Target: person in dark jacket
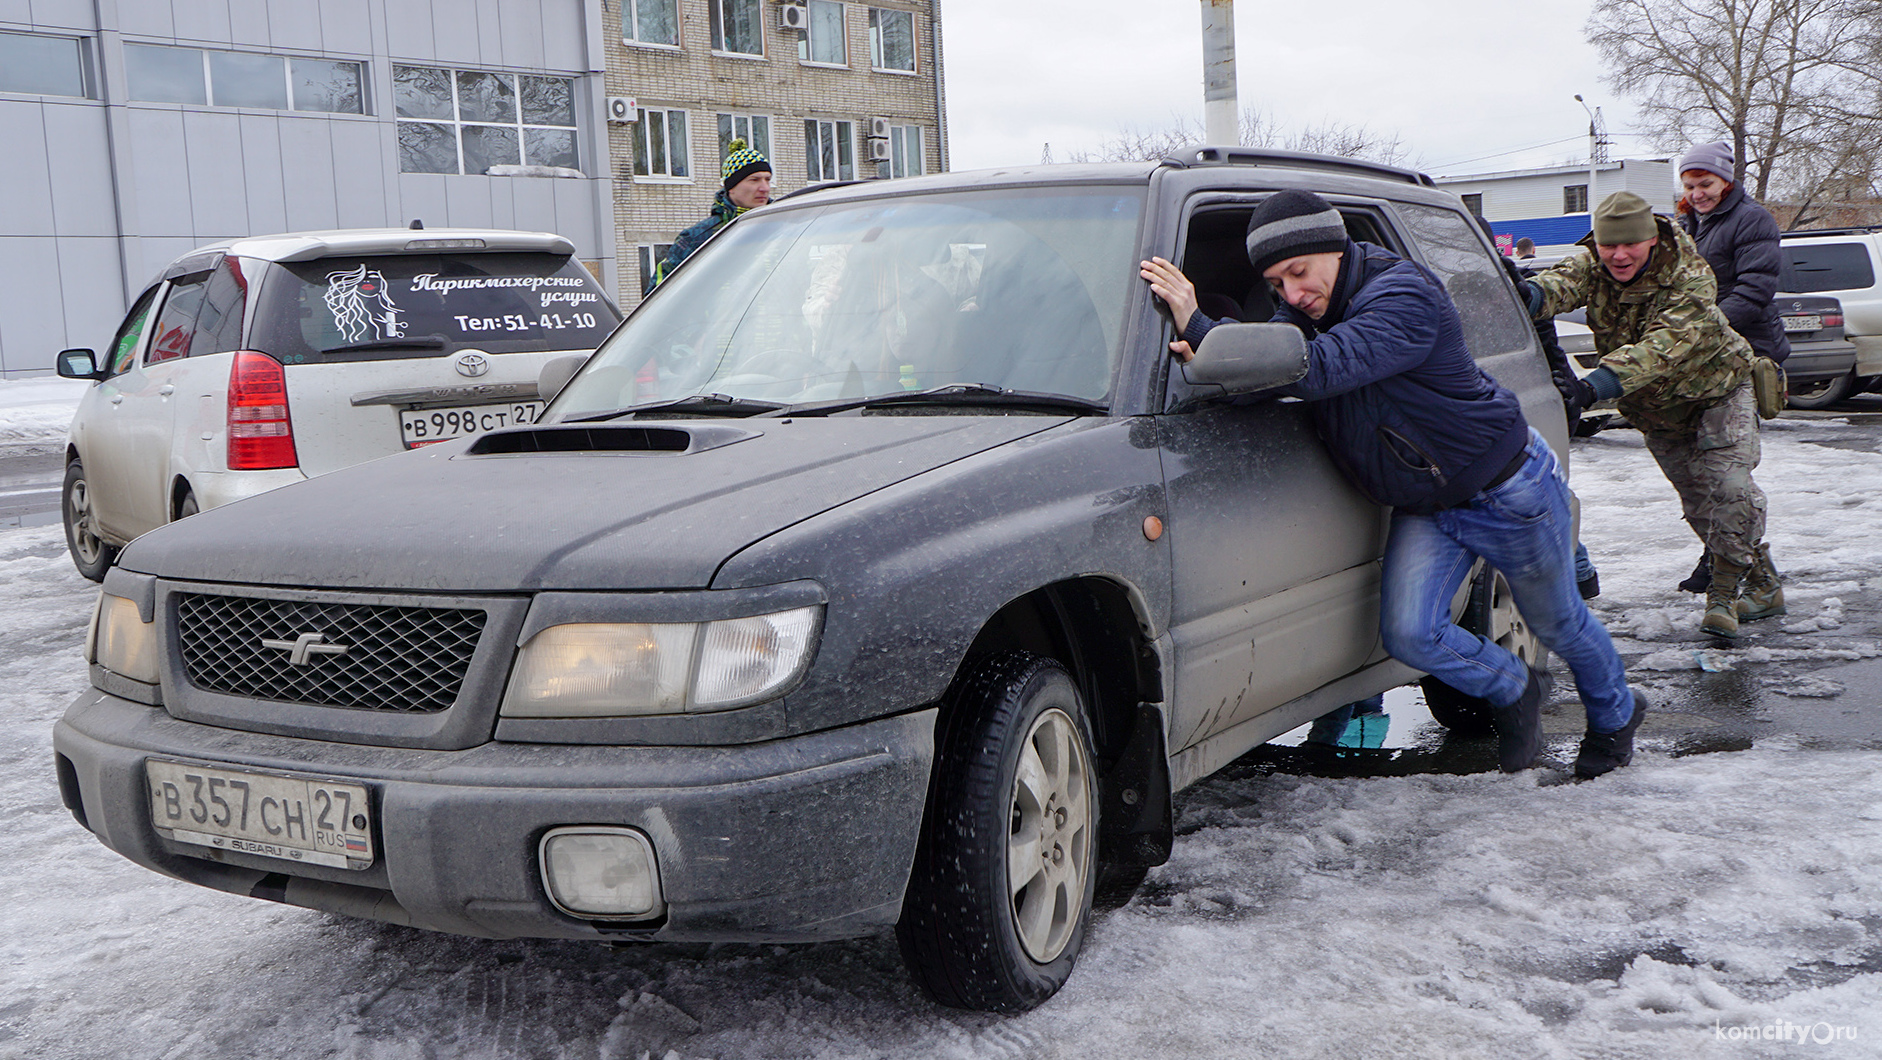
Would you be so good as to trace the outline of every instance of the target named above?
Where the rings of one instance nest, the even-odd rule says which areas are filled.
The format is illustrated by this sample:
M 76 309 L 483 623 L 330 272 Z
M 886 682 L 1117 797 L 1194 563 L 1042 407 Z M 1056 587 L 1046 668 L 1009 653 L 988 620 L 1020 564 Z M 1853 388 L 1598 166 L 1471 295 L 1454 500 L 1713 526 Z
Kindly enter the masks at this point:
M 766 157 L 740 138 L 731 141 L 722 168 L 722 188 L 717 194 L 707 217 L 679 233 L 656 270 L 655 283 L 661 282 L 720 228 L 743 212 L 767 204 L 770 198 L 773 170 Z
M 1735 158 L 1731 146 L 1721 141 L 1693 147 L 1679 162 L 1682 196 L 1676 205 L 1678 220 L 1709 264 L 1717 280 L 1717 304 L 1733 328 L 1750 343 L 1755 354 L 1781 364 L 1791 351 L 1775 301 L 1782 259 L 1779 228 L 1773 216 L 1758 203 L 1749 199 L 1735 177 Z M 1679 587 L 1692 592 L 1707 592 L 1710 582 L 1710 555 L 1703 552 L 1695 569 Z
M 1348 478 L 1375 501 L 1393 509 L 1383 567 L 1380 630 L 1391 655 L 1488 704 L 1499 735 L 1499 765 L 1511 773 L 1532 765 L 1543 749 L 1539 715 L 1547 677 L 1496 643 L 1452 622 L 1450 604 L 1479 556 L 1503 573 L 1529 626 L 1572 668 L 1589 724 L 1575 764 L 1576 775 L 1590 778 L 1628 764 L 1647 700 L 1626 685 L 1624 664 L 1575 587 L 1569 496 L 1563 471 L 1546 441 L 1527 425 L 1515 395 L 1479 369 L 1466 347 L 1460 318 L 1441 282 L 1429 271 L 1380 247 L 1349 240 L 1339 212 L 1311 193 L 1285 190 L 1261 202 L 1250 219 L 1246 241 L 1250 261 L 1278 295 L 1277 322 L 1292 323 L 1308 337 L 1306 377 L 1275 391 L 1310 401 L 1317 431 Z M 1187 361 L 1216 322 L 1198 311 L 1195 288 L 1174 264 L 1157 257 L 1141 264 L 1141 275 L 1170 309 L 1180 335 L 1170 350 Z

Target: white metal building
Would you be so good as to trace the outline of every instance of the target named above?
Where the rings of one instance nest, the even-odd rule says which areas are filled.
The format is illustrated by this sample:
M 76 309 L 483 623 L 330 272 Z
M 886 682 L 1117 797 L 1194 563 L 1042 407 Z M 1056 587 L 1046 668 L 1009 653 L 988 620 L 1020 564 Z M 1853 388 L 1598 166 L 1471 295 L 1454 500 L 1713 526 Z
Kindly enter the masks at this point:
M 1675 207 L 1677 177 L 1669 160 L 1626 159 L 1593 166 L 1594 186 L 1590 194 L 1591 168 L 1586 164 L 1434 178 L 1437 184 L 1463 198 L 1467 206 L 1491 222 L 1500 246 L 1506 249 L 1526 235 L 1546 254 L 1549 248 L 1564 250 L 1590 232 L 1590 203 L 1597 205 L 1606 197 L 1623 189 L 1642 196 L 1658 212 L 1670 215 Z
M 0 139 L 9 155 L 0 168 L 0 375 L 47 372 L 59 348 L 106 345 L 126 303 L 163 263 L 191 247 L 230 237 L 290 230 L 425 223 L 546 230 L 565 235 L 610 290 L 616 286 L 614 214 L 605 108 L 603 0 L 0 0 Z

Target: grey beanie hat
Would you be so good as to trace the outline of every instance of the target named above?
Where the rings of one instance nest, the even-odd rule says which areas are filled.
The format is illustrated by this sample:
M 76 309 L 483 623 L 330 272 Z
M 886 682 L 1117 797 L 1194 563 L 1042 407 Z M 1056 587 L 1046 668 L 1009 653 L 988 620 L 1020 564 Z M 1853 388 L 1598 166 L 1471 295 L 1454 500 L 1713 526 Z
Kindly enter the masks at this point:
M 1297 256 L 1343 251 L 1348 237 L 1344 222 L 1339 212 L 1318 196 L 1307 192 L 1288 190 L 1270 196 L 1255 209 L 1248 224 L 1246 246 L 1250 261 L 1258 275 L 1278 262 Z
M 1678 162 L 1677 173 L 1682 174 L 1691 170 L 1699 170 L 1711 173 L 1730 183 L 1736 181 L 1734 166 L 1735 160 L 1731 146 L 1723 141 L 1693 146 Z

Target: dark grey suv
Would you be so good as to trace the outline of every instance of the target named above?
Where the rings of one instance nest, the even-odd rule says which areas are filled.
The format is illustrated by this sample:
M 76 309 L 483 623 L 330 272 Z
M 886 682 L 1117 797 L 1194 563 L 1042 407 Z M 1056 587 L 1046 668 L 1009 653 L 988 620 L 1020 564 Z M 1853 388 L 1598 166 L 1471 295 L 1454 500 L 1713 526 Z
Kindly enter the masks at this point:
M 1250 210 L 1278 188 L 1310 188 L 1338 206 L 1352 234 L 1426 263 L 1458 301 L 1472 349 L 1566 457 L 1567 425 L 1532 329 L 1494 252 L 1457 199 L 1408 171 L 1313 156 L 1202 148 L 1153 164 L 967 172 L 815 190 L 737 219 L 647 300 L 573 377 L 545 370 L 543 422 L 383 459 L 211 511 L 137 539 L 107 578 L 89 647 L 93 684 L 56 727 L 57 769 L 66 804 L 106 845 L 147 867 L 224 891 L 465 935 L 610 940 L 819 940 L 897 931 L 912 977 L 944 1004 L 1008 1012 L 1040 1004 L 1065 981 L 1080 950 L 1098 882 L 1128 888 L 1172 848 L 1171 793 L 1330 708 L 1421 677 L 1381 650 L 1377 592 L 1388 517 L 1341 478 L 1297 400 L 1227 401 L 1298 376 L 1305 364 L 1299 332 L 1265 322 L 1218 328 L 1189 367 L 1166 355 L 1171 326 L 1137 277 L 1137 261 L 1156 253 L 1180 262 L 1212 303 L 1262 321 L 1272 308 L 1241 244 Z M 1455 601 L 1460 618 L 1534 659 L 1535 646 L 1493 572 L 1482 571 Z M 1454 727 L 1481 728 L 1482 704 L 1428 684 L 1433 713 Z

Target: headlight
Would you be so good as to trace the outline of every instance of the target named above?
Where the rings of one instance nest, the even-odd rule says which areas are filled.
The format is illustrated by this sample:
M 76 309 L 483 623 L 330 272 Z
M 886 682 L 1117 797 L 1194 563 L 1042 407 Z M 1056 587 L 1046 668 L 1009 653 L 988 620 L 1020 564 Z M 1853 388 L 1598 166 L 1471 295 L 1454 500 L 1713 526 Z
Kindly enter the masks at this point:
M 101 593 L 96 618 L 95 661 L 106 669 L 127 678 L 151 685 L 160 683 L 155 622 L 142 622 L 135 600 Z
M 579 623 L 551 626 L 534 635 L 520 651 L 500 713 L 510 717 L 605 717 L 714 711 L 759 702 L 779 694 L 800 676 L 810 658 L 821 610 L 816 605 L 770 615 L 697 623 Z

